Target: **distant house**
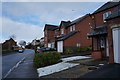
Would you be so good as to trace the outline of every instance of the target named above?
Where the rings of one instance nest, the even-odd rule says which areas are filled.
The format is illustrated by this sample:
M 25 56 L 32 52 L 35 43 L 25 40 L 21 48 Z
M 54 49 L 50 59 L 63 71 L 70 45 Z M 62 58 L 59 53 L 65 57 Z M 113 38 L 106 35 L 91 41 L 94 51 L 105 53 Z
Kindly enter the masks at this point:
M 2 49 L 13 50 L 14 48 L 15 45 L 16 47 L 17 43 L 18 42 L 15 42 L 11 37 L 10 39 L 5 41 L 2 45 Z
M 55 37 L 56 33 L 55 35 L 56 31 L 55 30 L 59 27 L 55 25 L 46 24 L 44 30 L 44 47 L 50 47 L 55 48 L 56 46 L 56 38 L 55 40 L 56 35 Z
M 43 36 L 40 40 L 41 47 L 42 46 L 44 46 L 44 38 Z
M 88 36 L 92 38 L 92 43 L 93 53 L 92 53 L 94 58 L 102 58 L 109 57 L 109 62 L 112 63 L 119 63 L 120 61 L 120 53 L 118 56 L 118 50 L 120 50 L 120 47 L 117 45 L 120 44 L 120 42 L 118 41 L 120 41 L 119 37 L 120 37 L 118 34 L 120 34 L 119 27 L 118 29 L 120 22 L 120 11 L 119 13 L 120 9 L 120 2 L 108 2 L 106 3 L 95 11 L 92 15 L 91 13 L 92 23 L 93 30 L 92 28 L 92 30 Z M 114 28 L 115 29 L 111 28 L 111 27 L 115 26 L 115 24 L 117 28 L 116 29 Z M 117 62 L 116 60 L 117 58 Z M 119 58 L 119 62 L 118 60 Z
M 40 40 L 38 40 L 35 39 L 30 43 L 34 46 L 40 45 Z

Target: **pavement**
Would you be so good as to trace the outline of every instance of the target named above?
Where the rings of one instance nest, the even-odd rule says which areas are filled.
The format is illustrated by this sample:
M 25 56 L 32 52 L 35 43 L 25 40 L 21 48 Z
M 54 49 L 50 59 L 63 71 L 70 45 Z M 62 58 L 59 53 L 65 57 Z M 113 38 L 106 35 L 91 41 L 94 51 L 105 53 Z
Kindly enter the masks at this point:
M 13 70 L 10 74 L 10 75 L 7 76 L 7 78 L 38 78 L 38 76 L 36 68 L 34 68 L 33 64 L 33 60 L 34 54 L 30 54 L 27 58 L 26 57 L 24 61 L 21 62 L 23 63 L 20 63 L 18 67 Z
M 2 76 L 5 78 L 7 75 L 19 61 L 23 60 L 22 59 L 30 54 L 29 52 L 35 53 L 34 52 L 33 50 L 29 50 L 27 49 L 22 53 L 17 52 L 5 54 L 2 55 Z
M 17 64 L 17 68 L 16 66 L 5 79 L 7 79 L 10 78 L 8 79 L 13 78 L 11 79 L 16 78 L 21 78 L 19 79 L 24 78 L 38 78 L 38 76 L 36 68 L 34 68 L 33 63 L 34 53 L 32 52 L 31 51 L 28 55 L 26 52 L 27 56 L 26 54 L 25 59 L 20 62 L 18 66 Z M 18 54 L 22 54 L 24 53 L 20 53 Z M 28 52 L 28 51 L 27 50 L 27 52 Z
M 90 58 L 89 60 L 89 58 L 87 59 L 80 60 L 70 61 L 73 63 L 79 63 L 81 64 L 74 67 L 70 68 L 69 69 L 58 72 L 48 75 L 40 77 L 39 79 L 52 79 L 54 78 L 55 80 L 58 79 L 68 79 L 72 80 L 72 78 L 75 79 L 79 79 L 79 78 L 83 79 L 83 78 L 87 79 L 94 78 L 106 78 L 119 79 L 120 77 L 120 64 L 108 64 L 106 60 L 99 60 L 101 61 L 97 60 L 97 61 Z M 31 54 L 23 60 L 19 65 L 19 66 L 12 71 L 11 74 L 8 75 L 7 78 L 13 80 L 10 78 L 23 78 L 25 79 L 26 77 L 26 80 L 29 78 L 35 78 L 32 80 L 37 79 L 38 79 L 37 69 L 33 67 L 33 60 L 34 54 Z M 92 66 L 96 66 L 96 67 L 98 69 L 93 70 L 89 70 L 89 68 Z M 102 66 L 97 66 L 98 65 L 100 64 L 106 64 Z
M 108 64 L 92 72 L 88 73 L 83 76 L 79 77 L 82 78 L 109 78 L 116 79 L 120 79 L 120 64 Z

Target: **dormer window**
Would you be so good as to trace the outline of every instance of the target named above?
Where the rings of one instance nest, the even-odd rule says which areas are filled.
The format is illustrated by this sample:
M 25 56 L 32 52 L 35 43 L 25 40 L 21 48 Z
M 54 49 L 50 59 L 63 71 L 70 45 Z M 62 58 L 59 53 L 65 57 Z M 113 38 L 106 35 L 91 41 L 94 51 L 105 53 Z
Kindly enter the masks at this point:
M 75 25 L 72 25 L 70 28 L 70 32 L 75 31 Z
M 64 34 L 64 29 L 61 29 L 61 34 Z
M 106 22 L 105 20 L 111 13 L 111 11 L 107 11 L 109 12 L 105 12 L 103 15 L 103 21 Z

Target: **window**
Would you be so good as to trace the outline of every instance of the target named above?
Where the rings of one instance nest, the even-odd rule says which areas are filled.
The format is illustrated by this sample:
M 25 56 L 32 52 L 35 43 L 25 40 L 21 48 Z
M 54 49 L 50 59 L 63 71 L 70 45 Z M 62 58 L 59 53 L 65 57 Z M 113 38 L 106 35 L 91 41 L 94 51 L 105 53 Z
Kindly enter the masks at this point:
M 106 21 L 105 20 L 111 13 L 111 11 L 107 11 L 109 12 L 105 12 L 103 15 L 103 19 L 105 23 Z
M 70 32 L 75 31 L 75 25 L 74 25 L 70 27 Z
M 61 34 L 64 34 L 64 29 L 61 29 Z
M 57 32 L 57 30 L 55 30 L 55 35 Z
M 76 46 L 79 47 L 81 46 L 80 43 L 77 43 Z
M 47 30 L 45 30 L 45 34 L 47 34 Z
M 104 38 L 101 38 L 100 42 L 101 48 L 104 48 Z

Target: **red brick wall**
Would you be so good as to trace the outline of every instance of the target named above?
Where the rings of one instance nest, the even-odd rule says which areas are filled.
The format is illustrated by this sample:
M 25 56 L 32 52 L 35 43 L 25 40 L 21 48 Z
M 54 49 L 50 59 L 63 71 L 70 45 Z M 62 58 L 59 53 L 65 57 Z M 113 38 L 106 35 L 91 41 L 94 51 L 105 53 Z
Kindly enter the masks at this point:
M 89 24 L 90 22 L 91 24 L 91 18 L 89 16 L 82 21 L 75 25 L 75 30 L 78 30 L 76 31 L 80 30 L 80 32 L 79 32 L 65 40 L 64 41 L 64 46 L 69 47 L 76 47 L 76 44 L 79 43 L 82 45 L 80 46 L 91 46 L 91 40 L 88 40 L 87 37 L 87 33 L 90 33 L 90 29 L 91 31 Z M 68 27 L 67 31 L 68 29 L 68 33 L 70 29 Z
M 108 26 L 109 25 L 108 22 L 104 22 L 103 17 L 103 15 L 105 12 L 112 11 L 117 7 L 113 7 L 113 8 L 108 9 L 98 13 L 91 15 L 94 16 L 94 19 L 92 19 L 92 23 L 93 27 L 99 27 L 97 26 L 107 25 Z M 102 57 L 106 57 L 106 39 L 105 41 L 105 47 L 102 51 Z M 96 42 L 97 42 L 95 38 L 94 37 L 93 45 L 95 50 L 97 47 Z M 108 34 L 108 38 L 110 33 L 110 31 Z M 114 23 L 114 22 L 113 21 L 113 23 Z M 99 43 L 98 42 L 98 44 L 99 44 Z
M 94 14 L 94 18 L 95 22 L 94 20 L 95 24 L 93 24 L 97 26 L 95 27 L 107 24 L 105 22 L 104 24 L 103 15 L 104 13 L 109 11 L 113 11 L 116 7 L 112 8 L 111 8 L 98 13 Z
M 116 19 L 112 19 L 108 21 L 107 22 L 108 26 L 109 24 L 108 34 L 109 32 L 108 36 L 109 50 L 109 63 L 114 63 L 114 52 L 113 47 L 114 49 L 113 44 L 113 39 L 111 26 L 116 24 L 120 24 L 120 18 L 114 18 Z
M 53 31 L 47 30 L 47 34 L 46 35 L 44 31 L 44 35 L 45 37 L 44 42 L 45 40 L 44 45 L 46 44 L 45 48 L 47 45 L 48 47 L 48 43 L 52 41 L 55 41 L 55 31 Z
M 68 32 L 63 24 L 60 26 L 60 30 L 59 34 L 61 35 L 61 29 L 64 29 L 64 34 L 67 34 Z

